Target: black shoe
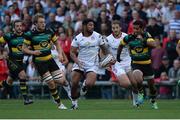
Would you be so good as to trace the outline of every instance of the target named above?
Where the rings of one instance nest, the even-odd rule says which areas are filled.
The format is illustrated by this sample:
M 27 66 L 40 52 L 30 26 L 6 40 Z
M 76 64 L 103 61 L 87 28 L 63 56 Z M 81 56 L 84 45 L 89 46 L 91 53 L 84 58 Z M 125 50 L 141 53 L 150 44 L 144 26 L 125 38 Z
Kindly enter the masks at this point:
M 24 101 L 24 105 L 28 105 L 33 103 L 33 100 L 29 99 L 28 99 Z

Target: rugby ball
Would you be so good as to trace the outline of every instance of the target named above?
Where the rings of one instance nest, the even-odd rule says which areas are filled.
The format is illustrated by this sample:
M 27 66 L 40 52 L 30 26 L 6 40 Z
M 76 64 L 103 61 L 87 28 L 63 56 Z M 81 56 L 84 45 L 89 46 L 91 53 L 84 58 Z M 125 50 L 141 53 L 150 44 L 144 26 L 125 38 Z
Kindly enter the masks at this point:
M 110 62 L 110 61 L 114 60 L 114 59 L 113 55 L 109 54 L 107 55 L 103 58 L 100 60 L 100 66 L 103 67 L 107 67 L 107 66 Z

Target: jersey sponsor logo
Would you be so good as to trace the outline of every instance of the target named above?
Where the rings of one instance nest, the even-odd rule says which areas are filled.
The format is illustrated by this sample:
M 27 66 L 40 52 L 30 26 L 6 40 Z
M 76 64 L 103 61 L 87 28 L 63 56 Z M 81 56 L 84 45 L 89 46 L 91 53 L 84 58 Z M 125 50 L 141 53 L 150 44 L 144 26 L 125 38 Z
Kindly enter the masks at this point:
M 133 49 L 137 52 L 135 53 L 142 53 L 143 51 L 143 47 L 139 46 L 138 46 Z
M 46 41 L 41 41 L 39 44 L 42 48 L 46 48 L 48 46 L 48 42 Z

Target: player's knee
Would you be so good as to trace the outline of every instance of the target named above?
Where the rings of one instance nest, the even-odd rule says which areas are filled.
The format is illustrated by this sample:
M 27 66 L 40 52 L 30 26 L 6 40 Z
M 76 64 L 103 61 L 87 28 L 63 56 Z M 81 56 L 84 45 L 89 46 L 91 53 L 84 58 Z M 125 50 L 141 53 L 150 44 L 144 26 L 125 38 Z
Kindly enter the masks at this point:
M 95 81 L 91 80 L 86 80 L 85 86 L 86 85 L 88 87 L 92 87 L 95 83 Z
M 138 70 L 134 70 L 132 74 L 133 74 L 133 78 L 137 81 L 139 82 L 139 81 L 143 80 L 143 74 L 140 70 L 136 69 Z
M 52 74 L 45 74 L 42 78 L 42 80 L 48 84 L 49 82 L 53 81 L 53 79 L 51 75 Z

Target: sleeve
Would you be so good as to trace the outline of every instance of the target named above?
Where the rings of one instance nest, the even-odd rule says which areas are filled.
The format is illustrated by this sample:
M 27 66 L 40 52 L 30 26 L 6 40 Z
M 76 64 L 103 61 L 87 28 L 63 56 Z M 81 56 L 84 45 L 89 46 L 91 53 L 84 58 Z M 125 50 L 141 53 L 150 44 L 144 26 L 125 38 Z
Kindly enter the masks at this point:
M 124 45 L 123 46 L 127 45 L 129 40 L 129 36 L 128 35 L 126 36 L 121 40 L 120 45 Z
M 29 32 L 24 34 L 24 39 L 23 43 L 27 45 L 31 45 L 31 33 Z
M 180 39 L 178 42 L 179 46 L 180 44 Z
M 79 45 L 77 38 L 75 37 L 72 41 L 71 46 L 76 47 L 80 46 Z
M 0 38 L 0 43 L 2 44 L 6 43 L 6 41 L 3 36 L 1 37 Z

